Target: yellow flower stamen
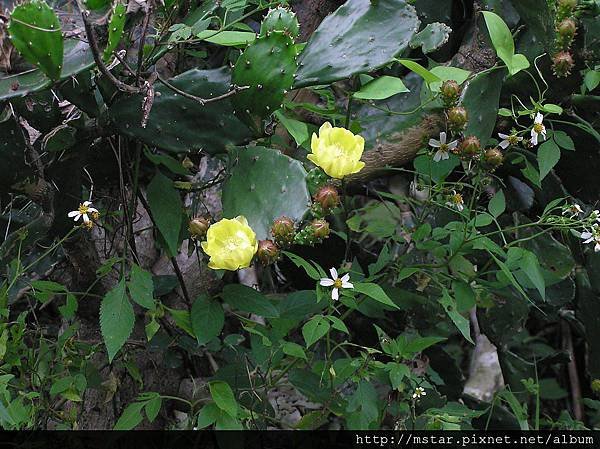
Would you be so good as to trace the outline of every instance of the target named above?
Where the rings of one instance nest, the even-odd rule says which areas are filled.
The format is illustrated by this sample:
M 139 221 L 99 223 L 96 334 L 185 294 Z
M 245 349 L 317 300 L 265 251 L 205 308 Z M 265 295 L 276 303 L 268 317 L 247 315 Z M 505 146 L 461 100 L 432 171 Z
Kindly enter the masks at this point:
M 342 280 L 339 278 L 335 280 L 334 281 L 333 287 L 336 288 L 342 288 L 342 284 L 343 284 Z
M 533 127 L 534 132 L 538 133 L 539 135 L 544 129 L 544 125 L 540 123 L 535 123 Z

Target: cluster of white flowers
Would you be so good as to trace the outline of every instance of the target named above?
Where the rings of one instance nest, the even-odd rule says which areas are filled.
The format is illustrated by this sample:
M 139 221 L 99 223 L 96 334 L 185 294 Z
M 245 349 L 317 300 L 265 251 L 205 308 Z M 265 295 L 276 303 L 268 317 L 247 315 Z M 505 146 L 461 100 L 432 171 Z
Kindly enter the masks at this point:
M 590 215 L 589 218 L 592 223 L 591 228 L 581 233 L 580 236 L 584 244 L 594 244 L 594 252 L 600 252 L 600 210 L 593 210 Z M 582 212 L 580 207 L 578 210 Z

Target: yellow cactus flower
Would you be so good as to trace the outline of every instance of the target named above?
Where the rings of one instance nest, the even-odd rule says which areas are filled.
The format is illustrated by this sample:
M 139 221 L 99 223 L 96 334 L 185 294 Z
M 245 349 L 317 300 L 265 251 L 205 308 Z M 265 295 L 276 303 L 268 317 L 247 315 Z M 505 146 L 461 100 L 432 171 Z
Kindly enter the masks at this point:
M 330 123 L 326 122 L 319 128 L 319 137 L 313 132 L 311 143 L 312 153 L 308 155 L 308 159 L 321 168 L 330 176 L 334 178 L 341 179 L 346 176 L 358 172 L 365 166 L 364 162 L 360 161 L 364 148 L 364 138 L 359 135 L 355 135 L 350 131 L 346 129 L 337 127 L 332 127 Z
M 233 271 L 249 266 L 258 248 L 258 244 L 255 233 L 248 224 L 247 219 L 241 215 L 233 219 L 223 219 L 211 225 L 208 229 L 206 236 L 206 241 L 202 242 L 201 246 L 204 251 L 210 258 L 208 267 L 214 269 L 223 269 Z

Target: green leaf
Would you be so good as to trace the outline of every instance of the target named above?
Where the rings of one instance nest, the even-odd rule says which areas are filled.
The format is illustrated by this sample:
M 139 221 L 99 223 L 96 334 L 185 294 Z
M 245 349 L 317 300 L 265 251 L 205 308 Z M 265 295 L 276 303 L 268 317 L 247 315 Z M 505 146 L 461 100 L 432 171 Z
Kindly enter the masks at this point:
M 376 284 L 372 283 L 354 283 L 354 290 L 367 296 L 381 303 L 389 306 L 395 309 L 399 309 L 399 307 L 394 303 L 380 286 Z
M 529 62 L 525 56 L 520 54 L 515 54 L 514 42 L 510 30 L 501 17 L 494 13 L 489 11 L 483 11 L 482 13 L 484 16 L 491 40 L 498 56 L 506 65 L 511 75 L 514 75 L 520 71 L 529 67 Z
M 126 295 L 126 288 L 124 278 L 117 285 L 104 296 L 100 308 L 100 325 L 101 331 L 108 353 L 109 362 L 112 362 L 116 354 L 125 343 L 133 330 L 135 319 L 133 308 Z
M 471 337 L 470 332 L 470 323 L 468 319 L 463 316 L 457 311 L 457 307 L 456 302 L 450 295 L 448 291 L 445 288 L 439 301 L 450 318 L 460 332 L 466 340 L 473 344 L 475 344 Z
M 44 0 L 32 0 L 15 7 L 11 14 L 8 29 L 12 44 L 27 61 L 38 66 L 52 80 L 60 79 L 63 61 L 63 39 L 59 20 L 51 7 Z
M 539 146 L 537 157 L 540 174 L 540 181 L 542 181 L 546 176 L 558 162 L 560 159 L 560 149 L 556 143 L 552 140 L 548 140 Z
M 300 146 L 309 140 L 309 133 L 307 124 L 298 120 L 293 119 L 286 116 L 281 110 L 275 111 L 275 115 L 280 122 L 294 139 L 297 145 Z
M 278 309 L 261 293 L 249 287 L 239 284 L 229 284 L 224 287 L 222 294 L 223 300 L 235 309 L 245 312 L 252 313 L 267 318 L 277 318 L 279 315 Z
M 110 21 L 108 25 L 108 41 L 103 54 L 104 61 L 110 61 L 113 52 L 117 47 L 122 38 L 126 19 L 126 6 L 119 2 L 114 6 Z
M 437 76 L 433 73 L 418 63 L 414 61 L 405 59 L 399 59 L 396 61 L 403 65 L 410 70 L 422 77 L 428 84 L 442 81 L 442 79 Z
M 504 196 L 503 190 L 499 190 L 490 201 L 488 205 L 488 209 L 491 215 L 495 218 L 499 217 L 505 211 L 506 207 L 505 194 Z
M 209 385 L 210 392 L 213 400 L 218 407 L 232 417 L 235 418 L 238 412 L 238 405 L 236 401 L 232 390 L 228 383 L 221 381 L 211 381 Z
M 133 264 L 131 269 L 130 280 L 127 285 L 132 300 L 141 306 L 147 309 L 155 309 L 155 304 L 153 296 L 154 286 L 151 273 L 144 270 L 136 264 Z
M 344 322 L 340 319 L 334 316 L 328 314 L 327 318 L 332 324 L 332 328 L 345 333 L 349 335 L 349 331 L 347 327 Z
M 288 257 L 297 267 L 304 269 L 307 275 L 311 278 L 315 280 L 320 280 L 322 277 L 326 277 L 326 274 L 322 270 L 318 269 L 309 262 L 293 253 L 285 251 L 281 252 Z
M 408 342 L 404 348 L 404 352 L 408 352 L 414 354 L 419 353 L 428 348 L 440 342 L 447 340 L 447 338 L 443 337 L 429 336 L 431 337 L 417 337 Z
M 534 285 L 540 294 L 543 299 L 545 299 L 545 282 L 541 267 L 537 256 L 533 253 L 527 250 L 523 250 L 523 256 L 520 262 L 520 267 Z
M 550 103 L 542 104 L 542 108 L 544 112 L 557 114 L 559 115 L 563 113 L 563 109 L 561 106 L 554 104 Z
M 395 389 L 400 388 L 402 380 L 406 377 L 410 377 L 410 370 L 408 366 L 404 364 L 398 363 L 394 363 L 389 369 L 389 375 L 392 388 Z
M 592 70 L 591 70 L 586 73 L 584 77 L 584 81 L 585 85 L 590 92 L 600 85 L 600 71 Z
M 286 354 L 293 357 L 308 360 L 305 352 L 302 346 L 292 342 L 284 342 L 282 346 L 282 351 Z
M 168 250 L 172 256 L 177 254 L 180 231 L 182 223 L 182 216 L 183 207 L 179 193 L 174 187 L 172 181 L 161 173 L 157 172 L 147 188 L 147 199 L 154 220 L 167 246 Z
M 143 420 L 143 416 L 141 412 L 146 403 L 144 402 L 135 402 L 128 405 L 123 412 L 123 413 L 119 418 L 113 429 L 114 430 L 130 430 L 134 428 Z
M 221 305 L 217 302 L 212 300 L 206 295 L 200 295 L 193 303 L 191 311 L 191 326 L 199 345 L 204 345 L 220 334 L 224 324 L 224 313 Z
M 316 342 L 326 335 L 330 328 L 330 324 L 324 316 L 320 315 L 316 315 L 307 322 L 302 328 L 302 332 L 307 348 L 311 346 Z
M 551 136 L 558 146 L 566 150 L 573 151 L 575 150 L 575 145 L 573 141 L 569 135 L 563 131 L 554 131 Z
M 183 330 L 192 337 L 194 337 L 194 333 L 192 329 L 190 313 L 188 310 L 176 309 L 165 307 L 169 312 L 175 323 L 179 328 Z
M 207 404 L 202 408 L 198 414 L 197 419 L 197 428 L 202 429 L 207 427 L 215 423 L 221 413 L 219 409 L 216 404 L 211 402 Z
M 225 46 L 243 46 L 252 43 L 256 38 L 256 34 L 252 32 L 236 31 L 222 31 L 216 32 L 213 30 L 205 30 L 196 35 L 197 38 L 215 44 Z
M 400 93 L 409 92 L 408 90 L 400 78 L 385 75 L 369 82 L 358 91 L 353 94 L 354 98 L 376 100 L 382 100 L 393 96 Z
M 157 394 L 156 396 L 149 400 L 145 403 L 145 412 L 148 419 L 151 423 L 155 420 L 159 413 L 162 405 L 162 398 Z

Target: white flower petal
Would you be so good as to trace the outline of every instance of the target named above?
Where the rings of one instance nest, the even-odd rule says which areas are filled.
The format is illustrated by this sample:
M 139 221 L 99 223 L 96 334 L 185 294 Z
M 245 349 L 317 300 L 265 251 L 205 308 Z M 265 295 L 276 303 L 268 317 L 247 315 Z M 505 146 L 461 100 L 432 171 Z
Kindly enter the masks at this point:
M 78 212 L 77 215 L 74 216 L 74 221 L 78 221 L 79 219 L 79 217 L 80 219 L 82 215 Z
M 86 207 L 92 204 L 92 202 L 90 201 L 84 201 L 83 204 L 83 206 L 87 206 Z
M 354 287 L 352 283 L 348 282 L 343 282 L 342 284 L 342 288 L 347 289 L 353 289 Z
M 511 137 L 509 135 L 501 133 L 498 133 L 498 135 L 501 139 L 506 140 L 504 139 L 508 139 L 508 137 Z
M 337 301 L 339 298 L 339 292 L 338 288 L 334 288 L 332 291 L 331 295 L 332 299 Z
M 438 148 L 441 146 L 441 143 L 438 141 L 434 139 L 430 139 L 429 142 L 429 144 L 431 147 Z
M 537 145 L 538 143 L 538 134 L 534 131 L 532 129 L 531 137 L 530 141 L 533 146 Z
M 596 242 L 594 249 L 595 252 L 600 252 L 600 242 Z
M 440 142 L 443 143 L 441 144 L 446 143 L 446 141 L 447 137 L 446 132 L 440 132 Z
M 320 285 L 323 286 L 328 287 L 334 285 L 334 280 L 327 278 L 322 278 L 320 281 Z
M 510 144 L 508 140 L 504 140 L 499 143 L 499 147 L 503 149 L 506 149 L 509 145 Z
M 83 219 L 84 223 L 88 223 L 90 220 L 87 214 L 82 214 Z
M 349 281 L 350 277 L 350 275 L 351 274 L 347 273 L 341 277 L 341 281 L 344 282 L 345 282 Z
M 584 232 L 582 232 L 580 236 L 582 240 L 583 239 L 588 239 L 592 237 L 594 235 L 590 232 L 586 231 Z
M 458 140 L 457 142 L 456 140 L 451 142 L 448 145 L 448 149 L 450 150 L 456 148 L 458 144 Z
M 543 120 L 543 115 L 539 112 L 535 115 L 534 123 L 539 124 L 541 124 Z
M 88 212 L 91 213 L 98 213 L 99 211 L 95 208 L 90 207 L 89 209 L 88 207 Z
M 332 267 L 330 270 L 329 269 L 331 275 L 334 280 L 338 279 L 338 273 L 336 269 Z
M 442 160 L 446 160 L 450 157 L 448 152 L 441 152 L 441 158 Z
M 79 211 L 72 211 L 68 213 L 68 217 L 71 217 L 69 218 L 75 217 L 75 216 L 80 214 Z

